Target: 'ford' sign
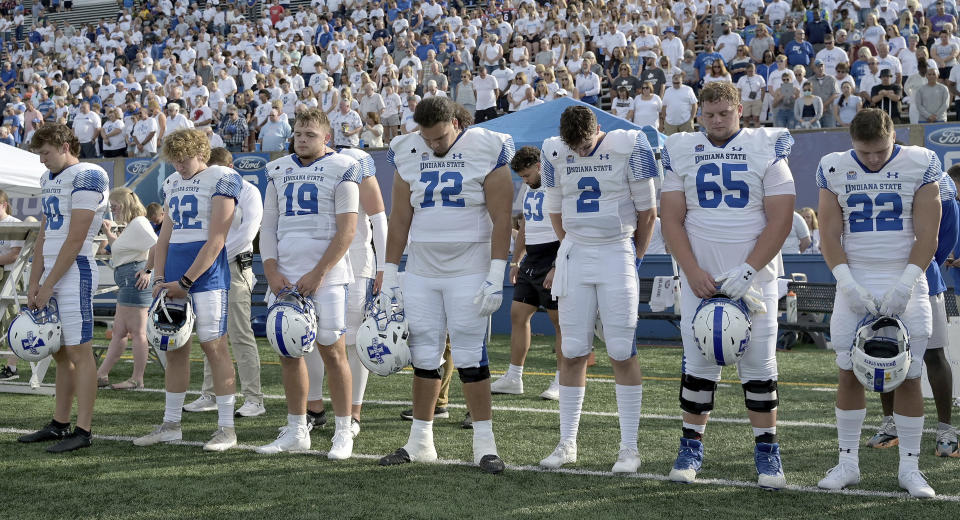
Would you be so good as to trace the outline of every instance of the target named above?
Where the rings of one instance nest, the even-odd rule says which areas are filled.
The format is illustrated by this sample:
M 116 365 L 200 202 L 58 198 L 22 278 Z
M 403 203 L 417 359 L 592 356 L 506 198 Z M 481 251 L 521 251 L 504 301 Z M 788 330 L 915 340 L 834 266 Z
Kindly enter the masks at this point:
M 148 170 L 152 163 L 152 159 L 128 159 L 125 166 L 125 171 L 127 175 L 134 176 L 142 174 Z
M 960 126 L 949 126 L 937 129 L 929 133 L 927 137 L 928 142 L 935 145 L 946 146 L 960 146 Z
M 245 155 L 234 157 L 234 168 L 240 173 L 249 173 L 264 170 L 268 161 L 267 157 L 262 155 Z
M 949 169 L 953 164 L 960 163 L 960 126 L 954 123 L 945 123 L 943 124 L 929 124 L 923 125 L 925 136 L 926 148 L 936 153 L 940 159 L 944 170 Z

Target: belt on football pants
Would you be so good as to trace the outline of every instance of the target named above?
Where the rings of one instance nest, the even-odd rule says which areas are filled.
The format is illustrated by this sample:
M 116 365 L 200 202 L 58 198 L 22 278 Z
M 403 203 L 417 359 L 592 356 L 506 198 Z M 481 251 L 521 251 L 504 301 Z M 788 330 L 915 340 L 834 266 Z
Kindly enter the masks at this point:
M 573 245 L 572 241 L 565 238 L 558 249 L 555 264 L 555 270 L 551 293 L 554 299 L 566 296 L 567 290 L 567 283 L 568 255 Z

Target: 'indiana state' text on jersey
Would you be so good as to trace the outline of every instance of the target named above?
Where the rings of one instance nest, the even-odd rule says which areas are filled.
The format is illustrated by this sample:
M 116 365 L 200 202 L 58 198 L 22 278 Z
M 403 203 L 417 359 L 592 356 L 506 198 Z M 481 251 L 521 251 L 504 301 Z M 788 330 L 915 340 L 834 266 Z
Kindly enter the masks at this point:
M 676 133 L 667 138 L 661 155 L 664 171 L 678 175 L 682 180 L 686 206 L 685 229 L 691 237 L 720 242 L 754 242 L 766 226 L 766 216 L 763 204 L 764 192 L 764 178 L 769 167 L 776 162 L 789 156 L 794 140 L 786 129 L 759 128 L 755 129 L 742 129 L 722 146 L 715 146 L 703 132 Z
M 921 147 L 895 145 L 891 157 L 879 171 L 872 171 L 860 162 L 853 150 L 828 154 L 821 159 L 817 174 L 817 186 L 835 193 L 842 209 L 844 226 L 842 242 L 849 263 L 864 268 L 902 269 L 906 265 L 915 237 L 912 219 L 914 195 L 923 185 L 938 181 L 942 174 L 941 162 L 935 153 Z
M 541 154 L 541 175 L 544 188 L 561 188 L 561 212 L 564 229 L 568 236 L 581 243 L 601 243 L 616 242 L 632 235 L 636 228 L 637 210 L 631 197 L 630 182 L 650 181 L 659 175 L 654 154 L 643 132 L 636 130 L 614 130 L 605 134 L 590 155 L 582 158 L 558 137 L 552 137 L 544 141 Z
M 45 172 L 41 178 L 42 193 L 41 197 L 42 211 L 46 219 L 46 226 L 44 230 L 44 240 L 43 255 L 57 257 L 69 233 L 72 211 L 78 209 L 95 211 L 95 213 L 79 255 L 91 257 L 94 253 L 93 238 L 101 227 L 103 216 L 108 204 L 109 180 L 107 174 L 99 165 L 82 162 L 66 168 L 54 176 L 50 171 Z
M 410 230 L 410 242 L 489 242 L 491 238 L 492 222 L 487 211 L 483 186 L 486 176 L 494 170 L 509 163 L 514 153 L 514 145 L 512 136 L 476 127 L 463 130 L 443 157 L 437 157 L 418 133 L 400 135 L 391 142 L 387 158 L 411 189 L 411 202 L 414 212 Z
M 535 189 L 524 184 L 523 188 L 524 192 L 521 198 L 523 202 L 524 232 L 526 245 L 544 244 L 559 241 L 557 237 L 550 218 L 544 208 L 544 203 L 546 196 L 546 190 L 542 185 Z
M 242 180 L 238 173 L 229 167 L 213 165 L 185 180 L 179 172 L 174 172 L 162 184 L 160 192 L 162 201 L 173 224 L 164 275 L 168 280 L 177 280 L 188 270 L 209 237 L 213 208 L 213 199 L 218 196 L 231 198 L 237 203 L 242 187 Z M 199 292 L 229 288 L 230 275 L 225 246 L 212 266 L 194 282 L 190 292 Z

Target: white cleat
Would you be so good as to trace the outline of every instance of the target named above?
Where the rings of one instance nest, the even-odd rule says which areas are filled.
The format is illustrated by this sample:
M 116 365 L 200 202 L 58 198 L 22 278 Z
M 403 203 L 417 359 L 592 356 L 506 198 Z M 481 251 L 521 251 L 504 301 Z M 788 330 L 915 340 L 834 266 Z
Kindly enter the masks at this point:
M 352 456 L 353 444 L 353 435 L 350 429 L 346 429 L 335 432 L 332 441 L 332 446 L 327 456 L 329 460 L 344 460 L 349 458 Z
M 540 398 L 547 400 L 559 401 L 559 384 L 556 378 L 551 382 L 550 387 L 540 394 Z
M 354 418 L 351 418 L 350 432 L 354 438 L 359 434 L 361 429 L 360 423 L 361 422 Z
M 211 440 L 206 443 L 203 447 L 203 450 L 219 452 L 225 451 L 237 445 L 237 439 L 234 427 L 228 427 L 218 426 L 218 428 L 213 434 Z
M 173 442 L 182 440 L 182 432 L 180 423 L 168 422 L 164 422 L 150 433 L 134 440 L 133 444 L 137 446 L 148 446 L 163 442 Z
M 216 411 L 217 409 L 216 397 L 212 395 L 201 394 L 201 396 L 194 401 L 184 406 L 182 410 L 189 412 L 203 412 Z
M 491 383 L 490 388 L 492 394 L 516 394 L 514 395 L 524 394 L 522 378 L 518 377 L 506 376 L 506 375 Z
M 932 498 L 936 496 L 935 492 L 927 482 L 923 473 L 918 470 L 914 470 L 899 474 L 898 479 L 900 487 L 908 491 L 911 496 L 917 498 Z
M 561 441 L 550 455 L 540 461 L 539 466 L 550 469 L 557 469 L 566 464 L 571 463 L 575 463 L 577 459 L 577 448 L 575 443 L 570 443 Z
M 261 402 L 251 401 L 245 401 L 243 405 L 235 412 L 235 416 L 240 417 L 254 417 L 262 415 L 266 413 L 265 407 Z
M 619 452 L 617 460 L 612 469 L 612 472 L 616 474 L 631 473 L 636 473 L 642 463 L 637 449 L 631 448 L 622 448 Z
M 829 470 L 824 478 L 819 481 L 818 487 L 822 489 L 838 490 L 860 483 L 860 472 L 858 466 L 842 462 L 836 466 Z
M 311 440 L 309 434 L 311 428 L 308 426 L 295 427 L 287 426 L 281 428 L 277 439 L 269 444 L 255 448 L 256 453 L 263 454 L 274 454 L 284 452 L 296 452 L 309 450 L 311 446 Z

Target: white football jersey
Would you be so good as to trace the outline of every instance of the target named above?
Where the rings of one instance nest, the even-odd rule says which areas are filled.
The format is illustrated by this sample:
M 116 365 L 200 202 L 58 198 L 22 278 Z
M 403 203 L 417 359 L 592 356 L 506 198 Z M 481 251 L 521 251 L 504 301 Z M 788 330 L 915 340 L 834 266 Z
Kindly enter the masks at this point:
M 376 166 L 372 157 L 366 152 L 362 150 L 354 148 L 344 148 L 339 153 L 350 156 L 359 163 L 361 172 L 361 178 L 360 182 L 369 177 L 375 177 L 376 173 Z M 350 247 L 352 249 L 369 245 L 371 240 L 371 224 L 369 218 L 361 204 L 359 208 L 357 227 L 356 233 Z
M 549 243 L 558 241 L 549 214 L 544 211 L 544 203 L 546 196 L 546 189 L 541 185 L 537 190 L 524 184 L 523 188 L 524 192 L 522 197 L 523 205 L 525 244 L 530 245 Z
M 943 173 L 940 161 L 935 153 L 922 147 L 895 145 L 892 156 L 879 171 L 871 171 L 859 161 L 853 150 L 828 154 L 821 159 L 817 174 L 817 185 L 836 194 L 843 213 L 843 228 L 842 242 L 849 264 L 866 268 L 885 266 L 901 269 L 906 265 L 915 237 L 912 219 L 914 193 L 925 184 L 938 181 Z
M 766 128 L 750 129 L 744 128 L 722 146 L 714 146 L 703 132 L 676 133 L 668 137 L 661 155 L 664 171 L 673 173 L 681 178 L 687 208 L 685 222 L 686 231 L 692 237 L 721 242 L 754 242 L 767 224 L 763 203 L 764 193 L 764 177 L 769 167 L 777 161 L 788 157 L 794 141 L 788 130 L 779 128 Z
M 558 137 L 551 137 L 543 142 L 541 157 L 541 175 L 544 188 L 560 188 L 562 196 L 561 211 L 564 229 L 569 237 L 580 243 L 607 243 L 619 241 L 631 236 L 636 228 L 637 216 L 629 185 L 630 181 L 644 181 L 652 183 L 658 172 L 654 154 L 643 132 L 638 130 L 616 130 L 606 133 L 590 155 L 582 158 Z
M 236 171 L 225 166 L 213 165 L 186 180 L 176 171 L 164 180 L 160 192 L 161 199 L 173 223 L 170 244 L 200 242 L 208 241 L 213 207 L 213 197 L 218 196 L 228 197 L 238 201 L 242 187 L 242 179 Z
M 492 171 L 509 163 L 514 153 L 514 143 L 510 135 L 474 127 L 464 130 L 443 157 L 437 157 L 418 133 L 401 135 L 391 140 L 388 159 L 411 189 L 411 204 L 414 210 L 410 231 L 410 242 L 490 242 L 492 223 L 486 207 L 483 185 L 486 177 Z
M 95 215 L 86 234 L 86 238 L 79 254 L 85 256 L 92 256 L 95 252 L 93 239 L 101 227 L 103 215 L 108 206 L 109 178 L 104 169 L 92 163 L 81 162 L 63 169 L 59 174 L 54 175 L 49 171 L 45 172 L 41 178 L 42 193 L 41 197 L 42 211 L 46 219 L 44 238 L 43 256 L 58 256 L 69 233 L 72 211 L 79 209 L 95 211 Z

